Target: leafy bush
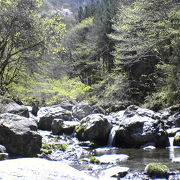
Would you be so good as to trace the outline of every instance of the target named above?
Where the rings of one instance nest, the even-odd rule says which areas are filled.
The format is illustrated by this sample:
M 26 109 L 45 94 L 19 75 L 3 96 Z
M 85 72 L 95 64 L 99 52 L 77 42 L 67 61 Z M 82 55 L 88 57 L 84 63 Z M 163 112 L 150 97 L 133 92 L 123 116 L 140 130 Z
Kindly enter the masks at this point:
M 35 77 L 30 77 L 26 75 L 24 75 L 24 79 L 19 80 L 17 83 L 12 83 L 6 96 L 8 96 L 14 99 L 22 102 L 29 105 L 34 104 L 46 105 L 55 104 L 61 101 L 66 100 L 78 100 L 80 101 L 87 98 L 87 95 L 91 87 L 84 84 L 76 78 L 70 79 L 67 77 L 58 80 L 54 79 L 48 79 L 36 74 Z

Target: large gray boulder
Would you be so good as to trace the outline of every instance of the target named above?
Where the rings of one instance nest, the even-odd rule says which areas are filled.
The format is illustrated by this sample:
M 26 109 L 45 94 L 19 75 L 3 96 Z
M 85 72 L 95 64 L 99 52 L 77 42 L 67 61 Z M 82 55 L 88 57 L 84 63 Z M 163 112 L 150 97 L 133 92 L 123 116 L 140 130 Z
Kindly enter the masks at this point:
M 39 109 L 37 116 L 38 114 L 38 120 L 39 118 L 38 124 L 38 128 L 44 130 L 51 130 L 52 128 L 52 123 L 54 119 L 58 119 L 67 120 L 71 121 L 72 119 L 72 115 L 71 111 L 63 109 L 61 106 L 55 105 L 56 106 L 44 107 L 40 108 L 40 111 Z
M 17 104 L 16 102 L 8 98 L 6 98 L 2 96 L 0 96 L 0 114 L 4 113 L 8 113 L 17 114 L 25 117 L 29 117 L 29 115 L 28 108 L 22 105 Z
M 45 159 L 33 158 L 23 158 L 21 159 L 16 159 L 1 161 L 0 164 L 0 179 L 5 180 L 11 180 L 9 179 L 16 180 L 20 180 L 18 179 L 25 180 L 93 180 L 97 179 L 88 175 L 83 172 L 77 170 L 61 162 L 57 161 L 49 161 Z
M 164 109 L 161 113 L 161 118 L 165 123 L 167 129 L 178 127 L 180 127 L 180 105 L 175 105 L 170 107 L 166 109 Z
M 41 136 L 36 132 L 37 130 L 37 124 L 32 120 L 18 115 L 7 113 L 0 115 L 0 144 L 4 145 L 6 148 L 8 153 L 11 153 L 24 156 L 33 156 L 40 152 L 41 144 Z
M 129 147 L 127 148 L 134 147 L 139 147 L 145 144 L 150 143 L 154 143 L 156 147 L 165 147 L 169 145 L 168 135 L 167 134 L 164 128 L 164 123 L 159 120 L 160 118 L 157 114 L 152 111 L 147 109 L 143 109 L 136 106 L 129 106 L 124 113 L 124 115 L 119 124 L 120 124 L 119 128 L 116 132 L 115 138 L 114 140 L 115 146 L 124 147 Z
M 90 104 L 86 102 L 82 102 L 77 104 L 73 107 L 72 111 L 73 117 L 78 119 L 79 120 L 80 120 L 91 114 L 95 114 L 99 113 L 101 114 L 105 114 L 105 111 L 100 107 L 96 105 L 90 105 Z
M 74 131 L 76 126 L 80 124 L 80 122 L 76 121 L 65 121 L 61 119 L 54 119 L 52 122 L 52 134 L 57 135 L 67 134 L 68 135 L 72 134 Z
M 106 145 L 108 140 L 109 133 L 112 127 L 112 125 L 110 124 L 105 116 L 101 114 L 93 114 L 86 117 L 81 120 L 81 124 L 76 128 L 76 133 L 79 140 L 88 140 L 93 141 L 99 144 L 100 145 Z

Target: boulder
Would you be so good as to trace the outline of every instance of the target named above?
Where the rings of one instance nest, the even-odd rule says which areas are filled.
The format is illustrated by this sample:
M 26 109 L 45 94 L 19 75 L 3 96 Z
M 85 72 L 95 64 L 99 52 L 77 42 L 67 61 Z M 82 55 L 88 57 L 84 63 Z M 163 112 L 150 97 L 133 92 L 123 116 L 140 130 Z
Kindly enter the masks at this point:
M 119 123 L 120 124 L 119 128 L 116 132 L 116 134 L 114 138 L 114 142 L 115 146 L 131 148 L 131 147 L 138 148 L 143 145 L 149 143 L 154 143 L 156 147 L 165 147 L 169 145 L 168 135 L 167 134 L 165 130 L 163 122 L 158 119 L 160 119 L 158 115 L 152 111 L 147 109 L 143 109 L 136 106 L 129 106 L 124 113 L 124 115 L 122 119 Z
M 180 146 L 180 132 L 177 132 L 174 138 L 173 145 L 176 146 Z
M 52 122 L 52 134 L 57 135 L 68 134 L 66 135 L 71 134 L 74 132 L 76 126 L 80 124 L 78 121 L 65 121 L 61 119 L 54 119 Z
M 17 104 L 16 102 L 8 98 L 7 98 L 0 96 L 0 114 L 4 113 L 8 113 L 17 114 L 21 116 L 28 117 L 29 117 L 29 115 L 28 108 L 22 105 Z
M 180 127 L 180 105 L 176 105 L 172 106 L 162 111 L 161 114 L 162 119 L 165 123 L 166 127 L 169 128 Z
M 72 115 L 71 111 L 66 110 L 61 107 L 57 105 L 49 107 L 44 107 L 40 108 L 40 111 L 39 109 L 37 116 L 38 114 L 38 120 L 39 118 L 38 124 L 38 128 L 44 130 L 51 130 L 52 128 L 52 121 L 55 119 L 70 120 L 68 121 L 72 120 Z
M 0 161 L 3 160 L 7 159 L 9 157 L 8 153 L 0 153 Z
M 8 153 L 6 153 L 6 148 L 2 145 L 0 145 L 0 161 L 3 160 L 7 159 L 8 157 Z
M 119 162 L 126 161 L 128 160 L 129 156 L 125 154 L 105 154 L 107 155 L 98 156 L 94 157 L 98 160 L 99 160 L 99 162 L 104 164 L 115 163 Z
M 169 173 L 170 175 L 170 170 L 166 165 L 154 163 L 149 163 L 145 168 L 145 174 L 146 172 L 149 176 L 158 178 L 167 177 L 168 177 Z
M 180 132 L 180 126 L 179 128 L 177 127 L 178 128 L 173 128 L 167 129 L 168 136 L 172 137 L 173 135 L 174 137 L 177 132 Z
M 68 101 L 64 101 L 62 102 L 57 106 L 59 106 L 66 110 L 72 111 L 72 109 L 75 104 L 74 102 Z
M 58 180 L 56 179 L 63 180 L 93 180 L 97 179 L 86 174 L 71 167 L 70 166 L 58 161 L 50 161 L 45 159 L 35 158 L 22 158 L 20 159 L 16 159 L 1 161 L 0 164 L 0 178 L 5 180 L 9 179 L 18 180 L 20 179 L 25 180 Z
M 93 105 L 93 106 L 88 103 L 84 102 L 82 102 L 80 103 L 75 105 L 72 110 L 73 116 L 73 117 L 78 119 L 79 120 L 80 120 L 91 114 L 96 114 L 98 113 L 105 114 L 105 111 L 100 107 L 96 105 Z
M 6 153 L 6 148 L 2 145 L 0 145 L 0 153 Z
M 33 156 L 40 152 L 41 144 L 41 136 L 36 132 L 37 128 L 37 127 L 36 123 L 32 120 L 21 116 L 9 113 L 5 113 L 0 115 L 0 144 L 4 145 L 6 148 L 8 153 L 12 153 L 17 155 L 28 156 Z
M 90 140 L 95 142 L 99 144 L 100 145 L 106 145 L 108 140 L 109 133 L 112 127 L 112 126 L 108 121 L 104 115 L 100 114 L 92 114 L 86 117 L 81 120 L 81 124 L 80 125 L 76 127 L 76 133 L 79 140 Z
M 114 178 L 118 178 L 118 179 L 123 177 L 127 175 L 126 174 L 129 172 L 129 168 L 127 167 L 122 167 L 117 166 L 109 168 L 108 168 L 100 172 L 102 173 L 100 175 L 101 179 L 112 178 L 112 177 Z

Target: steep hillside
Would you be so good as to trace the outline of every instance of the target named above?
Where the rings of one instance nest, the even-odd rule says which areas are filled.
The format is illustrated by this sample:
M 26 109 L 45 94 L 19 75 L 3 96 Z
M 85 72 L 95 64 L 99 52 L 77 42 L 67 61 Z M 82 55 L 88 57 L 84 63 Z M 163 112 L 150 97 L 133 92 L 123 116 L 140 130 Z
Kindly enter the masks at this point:
M 45 9 L 48 10 L 55 12 L 56 11 L 57 13 L 57 11 L 61 13 L 62 15 L 66 16 L 71 15 L 75 15 L 77 12 L 80 6 L 83 6 L 81 7 L 88 5 L 86 4 L 92 3 L 98 0 L 44 0 L 45 4 Z

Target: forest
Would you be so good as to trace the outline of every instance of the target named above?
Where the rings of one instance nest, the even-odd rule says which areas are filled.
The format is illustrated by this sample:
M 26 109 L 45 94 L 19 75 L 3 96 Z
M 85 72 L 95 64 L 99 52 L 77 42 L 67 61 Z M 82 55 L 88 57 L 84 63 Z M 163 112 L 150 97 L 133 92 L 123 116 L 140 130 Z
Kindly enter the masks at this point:
M 40 106 L 56 104 L 64 100 L 88 101 L 94 104 L 100 105 L 108 111 L 116 111 L 125 108 L 131 104 L 133 104 L 152 109 L 156 111 L 180 102 L 180 10 L 180 4 L 178 0 L 113 0 L 89 1 L 85 5 L 79 6 L 72 16 L 64 16 L 55 11 L 55 13 L 49 12 L 43 0 L 0 0 L 0 95 L 12 98 L 17 102 L 24 104 L 35 104 Z

